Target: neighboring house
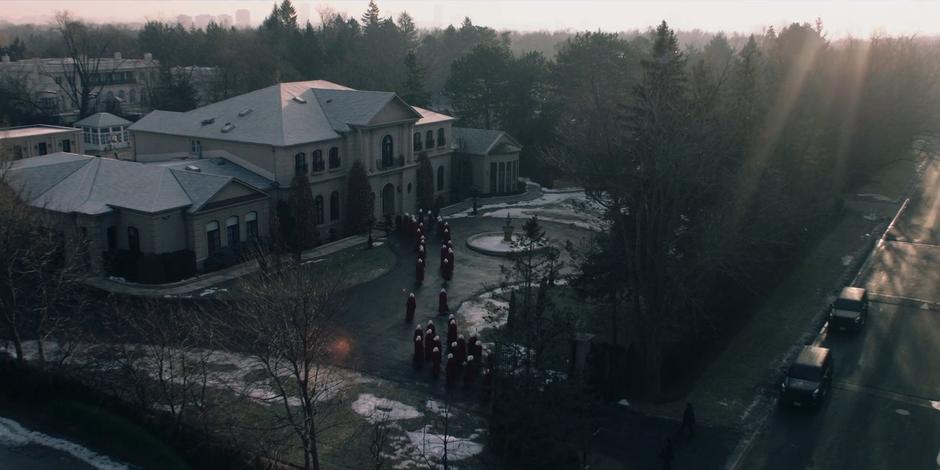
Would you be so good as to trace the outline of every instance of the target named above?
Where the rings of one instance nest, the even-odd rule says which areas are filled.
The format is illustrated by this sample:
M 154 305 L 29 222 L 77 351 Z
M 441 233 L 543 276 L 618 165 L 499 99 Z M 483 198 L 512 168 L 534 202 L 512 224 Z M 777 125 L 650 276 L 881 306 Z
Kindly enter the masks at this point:
M 76 128 L 47 125 L 31 125 L 0 129 L 0 160 L 9 159 L 16 160 L 58 152 L 83 153 L 81 130 Z
M 93 111 L 120 110 L 121 114 L 133 117 L 143 115 L 150 111 L 150 94 L 159 82 L 159 63 L 148 53 L 141 59 L 124 59 L 120 53 L 115 53 L 114 57 L 102 58 L 90 62 L 90 68 L 98 67 L 93 76 L 94 82 Z M 44 112 L 59 119 L 63 123 L 72 123 L 79 119 L 79 104 L 75 98 L 70 82 L 81 83 L 75 72 L 75 62 L 70 58 L 45 58 L 11 61 L 9 56 L 1 56 L 0 61 L 0 78 L 20 82 Z
M 170 69 L 171 76 L 175 79 L 185 79 L 190 83 L 195 93 L 196 103 L 197 106 L 204 106 L 213 101 L 214 92 L 217 88 L 216 80 L 217 82 L 220 70 L 216 67 L 198 66 L 177 66 Z
M 75 154 L 56 153 L 41 157 L 13 161 L 5 171 L 5 179 L 21 198 L 33 206 L 61 216 L 60 220 L 78 227 L 88 243 L 88 253 L 97 254 L 114 253 L 121 250 L 137 254 L 160 254 L 187 251 L 194 253 L 197 267 L 201 266 L 210 254 L 227 246 L 235 246 L 255 238 L 264 238 L 269 231 L 269 197 L 259 185 L 266 186 L 268 182 L 229 162 L 205 160 L 196 165 L 153 165 Z M 88 261 L 92 270 L 101 271 L 102 256 L 91 256 Z
M 131 158 L 133 153 L 131 148 L 132 144 L 129 137 L 128 128 L 132 122 L 109 113 L 100 112 L 94 114 L 76 122 L 74 126 L 82 130 L 85 152 L 91 155 L 117 158 L 126 160 Z
M 522 146 L 504 131 L 454 127 L 454 134 L 457 144 L 455 156 L 455 184 L 460 188 L 459 197 L 464 198 L 472 195 L 474 190 L 479 194 L 503 194 L 515 192 L 521 189 L 519 183 L 519 156 Z
M 434 174 L 435 197 L 442 204 L 448 203 L 454 190 L 450 168 L 454 147 L 453 117 L 410 106 L 394 93 L 356 90 L 326 81 L 307 81 L 278 84 L 187 112 L 154 111 L 130 126 L 137 162 L 158 162 L 176 159 L 196 160 L 207 157 L 225 158 L 273 182 L 272 201 L 287 200 L 289 189 L 295 176 L 303 175 L 309 178 L 316 203 L 315 213 L 322 239 L 329 239 L 331 233 L 341 234 L 347 196 L 347 174 L 354 160 L 360 160 L 367 170 L 374 197 L 373 215 L 378 220 L 416 211 L 416 173 L 418 156 L 426 155 L 430 160 Z

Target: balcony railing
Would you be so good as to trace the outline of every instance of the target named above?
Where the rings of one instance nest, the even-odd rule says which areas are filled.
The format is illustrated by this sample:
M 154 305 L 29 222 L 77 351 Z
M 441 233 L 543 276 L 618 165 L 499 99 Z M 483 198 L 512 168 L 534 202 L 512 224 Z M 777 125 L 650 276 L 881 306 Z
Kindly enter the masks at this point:
M 405 166 L 405 160 L 404 155 L 400 155 L 395 158 L 385 158 L 376 160 L 376 167 L 379 171 L 383 171 L 401 167 Z

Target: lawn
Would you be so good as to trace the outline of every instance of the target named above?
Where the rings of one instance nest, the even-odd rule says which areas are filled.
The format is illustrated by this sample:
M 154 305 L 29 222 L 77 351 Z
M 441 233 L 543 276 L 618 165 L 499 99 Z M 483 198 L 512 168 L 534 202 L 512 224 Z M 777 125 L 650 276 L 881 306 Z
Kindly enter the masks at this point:
M 382 276 L 393 268 L 396 260 L 395 255 L 388 246 L 378 242 L 371 250 L 358 246 L 345 249 L 320 258 L 304 261 L 304 266 L 313 273 L 320 272 L 328 272 L 332 275 L 344 279 L 344 283 L 349 287 L 368 282 Z

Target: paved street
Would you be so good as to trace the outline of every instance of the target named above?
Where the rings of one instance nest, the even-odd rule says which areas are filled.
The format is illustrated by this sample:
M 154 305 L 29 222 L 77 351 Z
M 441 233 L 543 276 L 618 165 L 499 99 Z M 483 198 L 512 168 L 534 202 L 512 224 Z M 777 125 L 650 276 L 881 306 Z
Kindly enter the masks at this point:
M 867 328 L 859 335 L 827 334 L 821 338 L 822 345 L 832 349 L 835 362 L 834 392 L 820 410 L 813 411 L 778 408 L 739 467 L 743 469 L 826 469 L 833 468 L 878 469 L 893 468 L 934 470 L 940 467 L 940 314 L 932 303 L 940 302 L 940 193 L 940 165 L 934 161 L 925 171 L 922 185 L 916 190 L 907 209 L 890 232 L 884 244 L 859 280 L 873 294 L 885 294 L 884 301 L 872 302 Z

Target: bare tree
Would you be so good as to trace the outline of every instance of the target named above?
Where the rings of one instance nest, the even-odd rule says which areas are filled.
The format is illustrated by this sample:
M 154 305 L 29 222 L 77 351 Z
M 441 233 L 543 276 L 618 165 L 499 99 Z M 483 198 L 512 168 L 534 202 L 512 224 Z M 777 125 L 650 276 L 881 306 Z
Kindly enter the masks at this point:
M 53 79 L 79 112 L 79 118 L 85 117 L 94 111 L 92 104 L 97 98 L 112 72 L 118 67 L 118 60 L 103 59 L 108 51 L 114 38 L 113 33 L 75 19 L 66 12 L 61 12 L 56 15 L 56 28 L 60 36 L 67 54 L 66 60 L 61 63 L 61 69 L 49 69 L 41 71 L 44 75 Z
M 330 361 L 335 329 L 334 319 L 345 309 L 338 279 L 326 273 L 314 273 L 297 264 L 277 272 L 264 268 L 249 282 L 241 286 L 242 298 L 232 303 L 226 318 L 222 319 L 230 334 L 226 338 L 232 348 L 248 353 L 263 373 L 263 384 L 270 392 L 263 399 L 274 406 L 268 407 L 277 428 L 288 431 L 295 438 L 292 447 L 302 451 L 305 469 L 319 470 L 321 466 L 318 447 L 328 407 L 324 403 L 338 394 L 343 383 L 336 370 L 325 365 Z M 262 266 L 273 266 L 266 261 Z
M 86 265 L 86 245 L 82 236 L 65 221 L 57 218 L 56 214 L 30 206 L 9 184 L 8 163 L 0 159 L 0 247 L 0 310 L 0 333 L 5 340 L 12 342 L 17 361 L 25 361 L 23 341 L 37 339 L 37 360 L 41 366 L 47 361 L 43 341 L 54 339 L 57 334 L 64 332 L 86 303 L 79 289 Z

